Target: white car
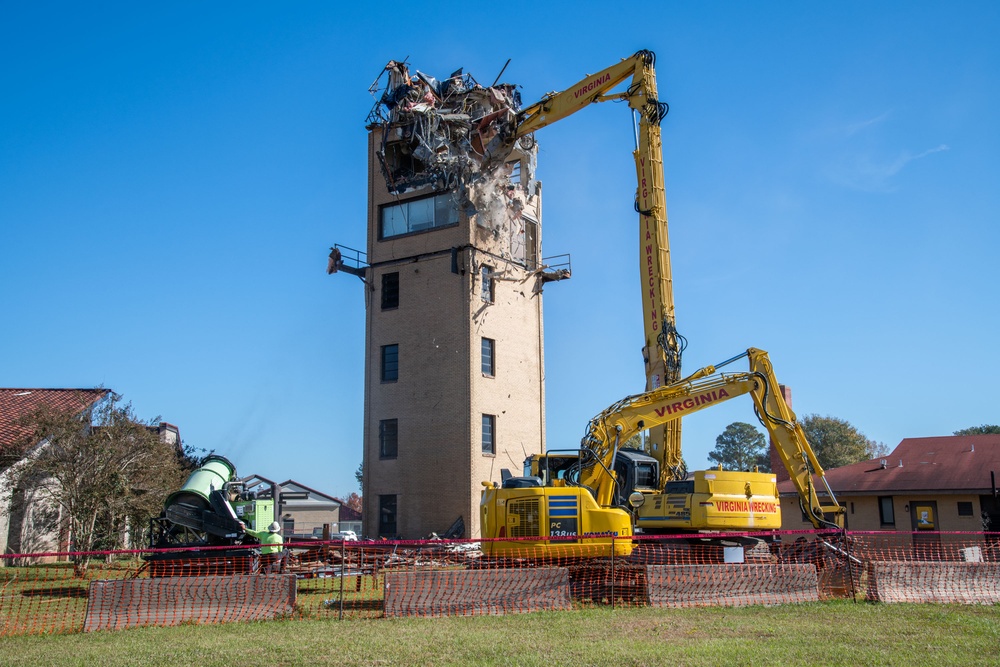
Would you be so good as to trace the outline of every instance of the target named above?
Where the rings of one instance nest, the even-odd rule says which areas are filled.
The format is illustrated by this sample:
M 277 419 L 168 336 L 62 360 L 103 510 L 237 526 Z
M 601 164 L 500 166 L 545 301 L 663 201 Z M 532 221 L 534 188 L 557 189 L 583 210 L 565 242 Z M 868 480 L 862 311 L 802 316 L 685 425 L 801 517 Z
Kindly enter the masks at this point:
M 332 534 L 331 537 L 332 540 L 358 541 L 358 537 L 354 531 L 347 530 Z

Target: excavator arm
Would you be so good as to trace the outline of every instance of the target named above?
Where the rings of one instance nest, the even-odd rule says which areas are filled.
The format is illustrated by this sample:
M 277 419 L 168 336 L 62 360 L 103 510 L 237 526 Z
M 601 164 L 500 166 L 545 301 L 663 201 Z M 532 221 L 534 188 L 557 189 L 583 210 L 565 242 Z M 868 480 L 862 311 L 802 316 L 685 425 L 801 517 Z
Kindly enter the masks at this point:
M 778 390 L 778 385 L 766 351 L 751 348 L 746 352 L 715 366 L 705 367 L 679 382 L 625 398 L 611 406 L 591 420 L 582 444 L 601 464 L 585 466 L 580 475 L 580 484 L 594 489 L 598 505 L 607 506 L 611 504 L 616 480 L 610 469 L 620 444 L 636 433 L 719 404 L 741 395 L 750 394 L 754 401 L 760 420 L 769 433 L 794 484 L 810 521 L 818 528 L 828 528 L 835 525 L 842 512 L 825 480 L 824 472 L 794 415 Z M 719 373 L 717 369 L 746 356 L 750 362 L 750 372 Z M 814 475 L 820 479 L 828 496 L 835 504 L 828 506 L 821 505 L 813 480 Z
M 747 352 L 751 373 L 760 380 L 759 386 L 752 394 L 759 419 L 768 432 L 783 464 L 797 490 L 803 509 L 816 528 L 843 527 L 843 511 L 826 481 L 825 473 L 794 414 L 784 399 L 767 353 L 762 350 L 751 348 Z M 832 504 L 825 506 L 821 504 L 813 480 L 818 478 Z
M 681 358 L 686 342 L 676 329 L 669 250 L 660 124 L 669 107 L 658 100 L 655 72 L 655 56 L 651 51 L 642 50 L 560 92 L 551 93 L 519 112 L 514 136 L 507 138 L 507 153 L 518 139 L 571 115 L 593 103 L 608 101 L 626 101 L 637 117 L 635 160 L 637 176 L 635 207 L 640 216 L 639 236 L 640 270 L 645 338 L 642 350 L 645 368 L 647 391 L 681 380 Z M 660 488 L 668 480 L 678 477 L 681 466 L 681 432 L 679 420 L 666 420 L 650 431 L 647 451 L 660 462 L 661 473 Z M 629 86 L 623 92 L 609 92 L 629 79 Z
M 658 107 L 659 103 L 656 99 L 655 76 L 652 69 L 656 58 L 652 51 L 642 50 L 618 63 L 585 78 L 573 86 L 561 92 L 547 93 L 542 99 L 519 112 L 516 134 L 519 138 L 567 117 L 593 103 L 611 100 L 627 100 L 633 109 L 643 112 L 649 103 Z M 606 94 L 631 76 L 632 82 L 627 91 L 615 94 Z

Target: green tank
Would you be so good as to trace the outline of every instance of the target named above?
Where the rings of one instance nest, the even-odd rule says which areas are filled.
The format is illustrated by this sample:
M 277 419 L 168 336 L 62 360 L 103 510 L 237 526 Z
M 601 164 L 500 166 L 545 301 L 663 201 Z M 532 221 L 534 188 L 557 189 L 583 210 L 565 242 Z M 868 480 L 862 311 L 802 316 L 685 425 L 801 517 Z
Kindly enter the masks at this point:
M 192 472 L 182 487 L 168 496 L 164 505 L 165 511 L 176 505 L 184 505 L 201 509 L 207 509 L 211 507 L 210 495 L 213 491 L 222 489 L 225 483 L 231 481 L 235 473 L 236 468 L 227 458 L 217 455 L 211 455 L 206 458 L 201 467 Z

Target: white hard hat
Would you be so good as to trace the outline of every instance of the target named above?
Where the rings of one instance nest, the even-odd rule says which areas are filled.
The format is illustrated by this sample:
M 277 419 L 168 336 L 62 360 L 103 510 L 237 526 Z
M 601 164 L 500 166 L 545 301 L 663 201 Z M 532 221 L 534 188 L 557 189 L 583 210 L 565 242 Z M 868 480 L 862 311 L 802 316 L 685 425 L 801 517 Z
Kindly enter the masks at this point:
M 281 526 L 276 522 L 272 522 L 268 527 L 268 532 L 273 533 L 279 532 L 281 530 Z

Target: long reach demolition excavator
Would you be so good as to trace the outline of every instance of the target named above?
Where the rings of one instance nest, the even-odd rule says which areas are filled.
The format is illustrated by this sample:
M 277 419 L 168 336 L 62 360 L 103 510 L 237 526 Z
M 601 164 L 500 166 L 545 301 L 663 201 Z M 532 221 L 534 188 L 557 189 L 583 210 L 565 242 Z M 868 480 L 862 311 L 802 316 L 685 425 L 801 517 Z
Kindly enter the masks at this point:
M 527 458 L 524 477 L 509 476 L 500 486 L 485 481 L 480 510 L 483 538 L 519 538 L 484 543 L 484 550 L 491 555 L 529 554 L 535 558 L 580 554 L 580 545 L 622 555 L 630 553 L 633 526 L 647 533 L 770 530 L 781 528 L 775 475 L 768 473 L 716 470 L 695 472 L 689 479 L 681 479 L 682 466 L 680 417 L 750 392 L 759 416 L 796 485 L 804 511 L 816 527 L 830 527 L 843 517 L 811 448 L 779 390 L 766 353 L 756 349 L 682 379 L 681 358 L 686 342 L 676 329 L 670 267 L 660 125 L 668 106 L 657 98 L 654 53 L 644 50 L 520 111 L 515 131 L 505 139 L 508 151 L 521 138 L 597 102 L 626 100 L 635 117 L 637 191 L 634 205 L 640 217 L 640 269 L 645 337 L 646 392 L 620 400 L 592 420 L 579 451 L 567 454 L 543 453 Z M 745 355 L 750 359 L 750 373 L 713 375 L 716 369 Z M 621 447 L 631 435 L 649 430 L 644 452 Z M 832 505 L 820 505 L 812 476 L 821 480 Z M 629 86 L 622 92 L 610 92 L 630 78 Z M 577 538 L 530 542 L 534 538 Z

